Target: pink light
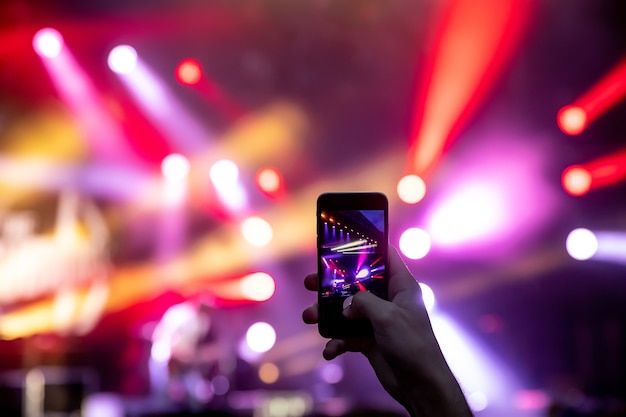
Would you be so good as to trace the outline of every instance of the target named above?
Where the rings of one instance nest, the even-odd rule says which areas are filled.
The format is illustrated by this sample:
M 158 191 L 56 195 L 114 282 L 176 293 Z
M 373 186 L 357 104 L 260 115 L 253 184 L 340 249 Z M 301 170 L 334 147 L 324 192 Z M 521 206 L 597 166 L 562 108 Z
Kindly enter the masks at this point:
M 128 146 L 127 139 L 116 121 L 108 111 L 92 81 L 75 59 L 68 48 L 62 48 L 55 59 L 43 59 L 42 61 L 63 101 L 74 115 L 77 122 L 96 159 L 114 163 L 118 166 L 123 165 L 141 166 L 142 164 L 132 149 Z
M 35 51 L 39 56 L 52 59 L 58 57 L 63 47 L 63 39 L 61 34 L 57 30 L 50 28 L 45 28 L 38 31 L 33 38 L 33 47 Z
M 193 85 L 198 83 L 202 76 L 202 71 L 200 63 L 194 59 L 184 59 L 178 66 L 176 72 L 176 76 L 179 82 L 183 84 L 189 85 Z
M 492 138 L 484 134 L 484 142 L 478 147 L 473 147 L 455 155 L 454 163 L 438 181 L 444 186 L 432 197 L 422 223 L 432 239 L 433 247 L 456 252 L 460 256 L 476 257 L 491 256 L 515 250 L 525 240 L 544 227 L 558 212 L 561 199 L 542 173 L 551 162 L 546 156 L 545 150 L 529 146 L 519 138 L 508 137 L 505 144 L 502 140 L 502 135 L 494 132 Z
M 429 230 L 433 241 L 442 245 L 454 245 L 482 238 L 497 232 L 506 223 L 505 215 L 506 209 L 503 198 L 498 189 L 488 184 L 474 183 L 457 190 L 452 194 L 434 211 L 429 223 Z
M 259 171 L 256 176 L 256 182 L 260 190 L 270 196 L 275 196 L 281 192 L 283 185 L 283 179 L 281 174 L 279 170 L 275 168 L 271 167 L 267 167 L 260 170 Z
M 543 410 L 550 405 L 551 400 L 549 395 L 545 391 L 541 390 L 519 390 L 514 394 L 513 403 L 515 407 L 521 410 Z
M 195 118 L 190 114 L 177 96 L 169 89 L 167 85 L 141 58 L 137 57 L 131 71 L 127 73 L 119 73 L 119 78 L 131 94 L 138 106 L 158 131 L 162 133 L 172 146 L 172 148 L 188 155 L 196 154 L 205 150 L 211 145 L 212 134 Z

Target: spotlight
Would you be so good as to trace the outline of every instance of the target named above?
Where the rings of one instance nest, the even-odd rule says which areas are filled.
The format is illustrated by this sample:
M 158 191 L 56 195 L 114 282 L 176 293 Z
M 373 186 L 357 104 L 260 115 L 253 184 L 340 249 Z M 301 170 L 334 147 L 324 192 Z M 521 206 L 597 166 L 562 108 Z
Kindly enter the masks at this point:
M 405 176 L 398 182 L 397 191 L 399 198 L 404 202 L 408 204 L 415 204 L 419 202 L 424 198 L 426 191 L 426 185 L 422 178 L 417 175 L 411 174 Z
M 563 187 L 566 192 L 573 196 L 581 196 L 585 194 L 590 190 L 592 182 L 592 175 L 588 170 L 581 166 L 570 166 L 564 170 L 561 181 Z
M 411 259 L 421 259 L 428 253 L 431 247 L 431 241 L 427 232 L 419 228 L 410 228 L 403 232 L 400 238 L 399 245 L 400 249 L 404 255 Z
M 35 51 L 39 56 L 52 59 L 59 55 L 63 46 L 63 39 L 61 34 L 57 30 L 50 28 L 45 28 L 37 31 L 33 38 L 33 47 Z
M 171 180 L 182 180 L 188 177 L 190 168 L 190 164 L 187 158 L 182 155 L 178 154 L 170 154 L 164 158 L 161 164 L 161 169 L 163 174 L 166 179 Z
M 599 245 L 597 236 L 590 230 L 583 228 L 579 228 L 570 232 L 566 240 L 566 248 L 569 255 L 576 260 L 588 260 L 596 254 Z
M 197 60 L 189 58 L 181 61 L 177 68 L 176 72 L 176 76 L 179 82 L 183 84 L 189 85 L 193 85 L 198 83 L 202 76 L 202 72 L 200 63 Z
M 239 171 L 237 165 L 233 162 L 229 160 L 221 160 L 214 163 L 211 168 L 209 173 L 211 181 L 219 188 L 230 186 L 236 183 L 239 175 Z
M 137 61 L 137 52 L 133 47 L 126 45 L 119 45 L 111 50 L 108 56 L 108 67 L 114 72 L 120 74 L 128 74 L 134 71 Z
M 259 188 L 264 192 L 269 195 L 273 195 L 280 191 L 283 181 L 282 176 L 278 170 L 278 169 L 271 167 L 261 169 L 256 176 L 256 182 Z
M 249 275 L 243 278 L 240 283 L 240 288 L 243 295 L 250 300 L 255 301 L 265 301 L 271 298 L 275 291 L 275 287 L 276 285 L 274 279 L 269 274 L 262 272 L 258 272 Z
M 269 324 L 265 322 L 257 322 L 250 326 L 246 333 L 246 342 L 249 348 L 254 352 L 263 353 L 269 351 L 274 346 L 276 339 L 276 333 L 273 327 Z
M 263 247 L 268 245 L 272 239 L 273 235 L 273 231 L 271 225 L 265 220 L 259 217 L 253 216 L 243 221 L 241 228 L 245 240 L 254 246 L 259 247 Z
M 583 108 L 571 105 L 564 107 L 558 112 L 557 121 L 559 128 L 565 133 L 572 136 L 580 134 L 587 127 L 588 121 L 587 114 Z

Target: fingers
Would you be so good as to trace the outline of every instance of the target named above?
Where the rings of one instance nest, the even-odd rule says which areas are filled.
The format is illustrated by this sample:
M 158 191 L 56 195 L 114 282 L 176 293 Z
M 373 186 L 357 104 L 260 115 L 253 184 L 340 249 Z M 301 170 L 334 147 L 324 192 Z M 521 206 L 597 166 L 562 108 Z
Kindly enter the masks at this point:
M 344 353 L 347 352 L 346 345 L 346 341 L 341 339 L 330 339 L 327 343 L 325 348 L 323 352 L 323 357 L 327 360 L 331 360 Z
M 316 324 L 318 321 L 318 306 L 316 302 L 315 304 L 314 304 L 303 311 L 302 316 L 303 321 L 307 324 Z
M 393 300 L 400 294 L 407 294 L 411 300 L 417 299 L 421 299 L 420 294 L 421 290 L 416 280 L 400 256 L 395 247 L 391 246 L 389 248 L 389 286 L 388 290 L 389 296 L 389 300 Z
M 317 273 L 314 273 L 307 275 L 304 280 L 304 284 L 306 289 L 312 291 L 317 291 L 318 289 L 318 277 Z
M 347 298 L 344 304 L 343 315 L 349 319 L 354 319 L 364 317 L 368 318 L 375 330 L 379 326 L 384 325 L 382 322 L 382 318 L 391 316 L 388 311 L 394 307 L 393 304 L 375 295 L 368 291 L 362 291 L 352 296 Z
M 328 360 L 331 360 L 347 352 L 360 352 L 366 354 L 372 348 L 372 341 L 369 339 L 330 339 L 327 343 L 323 353 L 323 357 Z

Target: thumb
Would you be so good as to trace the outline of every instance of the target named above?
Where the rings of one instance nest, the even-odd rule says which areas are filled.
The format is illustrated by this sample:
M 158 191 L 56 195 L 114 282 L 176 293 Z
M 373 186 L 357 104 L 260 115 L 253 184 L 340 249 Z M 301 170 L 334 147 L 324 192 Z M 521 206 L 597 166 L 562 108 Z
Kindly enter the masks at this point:
M 394 307 L 392 303 L 381 298 L 368 291 L 361 291 L 354 295 L 347 298 L 344 302 L 343 316 L 349 319 L 367 318 L 375 328 L 380 321 L 381 317 L 387 316 L 387 312 Z

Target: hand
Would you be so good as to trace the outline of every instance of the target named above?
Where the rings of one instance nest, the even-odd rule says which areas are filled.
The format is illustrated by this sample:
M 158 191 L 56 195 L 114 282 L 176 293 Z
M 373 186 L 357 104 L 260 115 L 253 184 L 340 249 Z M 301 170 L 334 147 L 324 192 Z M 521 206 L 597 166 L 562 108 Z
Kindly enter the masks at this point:
M 346 352 L 360 352 L 367 357 L 383 387 L 395 399 L 414 417 L 467 417 L 472 415 L 461 390 L 446 362 L 433 332 L 429 318 L 421 296 L 421 289 L 395 249 L 391 248 L 389 256 L 389 301 L 384 300 L 365 290 L 345 299 L 343 315 L 349 319 L 364 317 L 370 320 L 374 331 L 373 339 L 330 339 L 323 353 L 324 358 L 330 360 Z M 315 304 L 303 311 L 303 319 L 305 323 L 314 324 L 318 322 L 318 306 Z M 318 291 L 318 274 L 310 274 L 305 279 L 305 286 L 308 290 Z

